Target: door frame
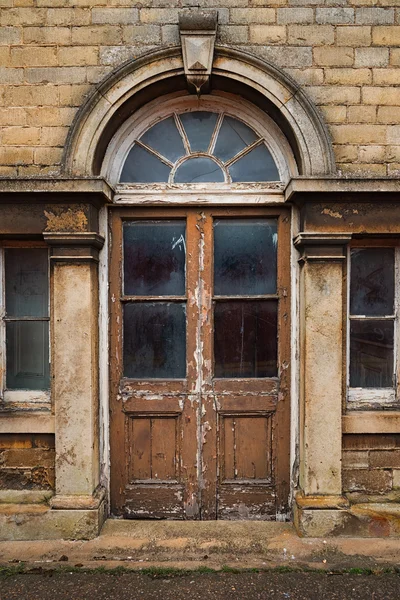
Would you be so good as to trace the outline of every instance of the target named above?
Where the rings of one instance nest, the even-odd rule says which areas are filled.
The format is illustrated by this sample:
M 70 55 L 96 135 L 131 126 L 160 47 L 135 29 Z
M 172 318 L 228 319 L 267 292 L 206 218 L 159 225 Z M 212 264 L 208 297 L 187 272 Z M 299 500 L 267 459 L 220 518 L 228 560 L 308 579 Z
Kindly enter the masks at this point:
M 276 494 L 276 516 L 282 518 L 288 514 L 290 486 L 290 437 L 291 323 L 291 209 L 286 206 L 269 205 L 260 207 L 241 205 L 214 207 L 204 204 L 203 209 L 212 216 L 261 216 L 278 218 L 278 278 L 277 282 L 279 297 L 278 320 L 278 374 L 279 388 L 277 392 L 273 430 L 274 455 L 273 459 Z M 150 207 L 116 206 L 110 207 L 109 283 L 110 335 L 110 467 L 111 514 L 120 508 L 118 500 L 125 476 L 126 467 L 114 458 L 125 454 L 125 427 L 117 414 L 121 409 L 120 373 L 122 373 L 122 350 L 121 330 L 116 319 L 121 318 L 119 301 L 122 277 L 121 261 L 122 225 L 123 220 L 142 218 L 178 218 L 196 211 L 200 214 L 202 210 L 199 197 L 195 206 L 169 206 L 165 208 L 159 205 Z M 211 477 L 204 476 L 203 481 L 202 504 L 207 506 L 207 519 L 216 518 L 217 487 L 217 430 L 219 426 L 217 412 L 210 406 L 211 410 L 207 410 L 207 424 L 205 416 L 201 417 L 198 407 L 193 433 L 197 439 L 198 428 L 206 427 L 213 432 L 214 439 L 210 443 L 203 445 L 202 457 L 203 463 L 207 463 Z M 262 380 L 253 379 L 248 390 L 253 395 L 262 391 Z M 209 310 L 212 296 L 205 294 L 205 306 L 199 307 L 199 313 Z M 222 410 L 228 415 L 235 412 L 228 404 Z M 210 392 L 207 402 L 214 402 L 214 390 L 209 388 Z M 204 371 L 202 375 L 203 381 L 209 381 L 210 375 Z M 210 233 L 200 231 L 200 236 L 208 237 Z M 211 331 L 205 336 L 212 340 Z M 209 265 L 208 273 L 212 273 L 212 265 Z M 202 327 L 212 327 L 210 322 Z M 212 281 L 205 282 L 208 286 L 212 285 Z M 257 406 L 253 412 L 257 414 Z

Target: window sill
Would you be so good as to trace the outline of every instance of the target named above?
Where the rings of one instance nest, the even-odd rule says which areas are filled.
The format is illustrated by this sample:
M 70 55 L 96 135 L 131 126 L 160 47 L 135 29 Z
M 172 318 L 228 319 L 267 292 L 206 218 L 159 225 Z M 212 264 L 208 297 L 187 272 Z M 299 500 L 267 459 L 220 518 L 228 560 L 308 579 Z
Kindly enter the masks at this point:
M 400 411 L 371 411 L 361 411 L 345 414 L 342 418 L 342 430 L 343 434 L 364 434 L 368 433 L 375 434 L 395 434 L 400 433 Z
M 43 412 L 10 411 L 0 413 L 0 434 L 16 434 L 20 433 L 29 434 L 51 434 L 55 433 L 55 416 L 49 412 Z

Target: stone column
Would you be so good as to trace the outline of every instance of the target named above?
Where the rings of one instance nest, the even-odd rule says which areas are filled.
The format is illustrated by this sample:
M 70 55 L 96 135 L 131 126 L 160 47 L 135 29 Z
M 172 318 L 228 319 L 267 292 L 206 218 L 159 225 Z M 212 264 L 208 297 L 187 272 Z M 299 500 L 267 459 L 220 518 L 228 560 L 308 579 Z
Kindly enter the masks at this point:
M 345 246 L 352 236 L 348 234 L 300 233 L 294 241 L 301 253 L 300 298 L 300 365 L 300 490 L 296 496 L 295 513 L 295 522 L 301 534 L 312 536 L 326 536 L 339 526 L 348 502 L 342 496 L 341 464 L 342 452 L 342 397 L 345 386 L 343 358 L 344 306 L 345 293 L 343 272 L 346 258 Z
M 43 235 L 51 248 L 51 334 L 52 392 L 55 414 L 56 474 L 56 493 L 51 502 L 51 507 L 57 515 L 63 537 L 92 537 L 98 534 L 104 511 L 104 494 L 99 485 L 99 364 L 98 360 L 99 326 L 98 277 L 98 252 L 104 241 L 97 233 L 51 233 Z

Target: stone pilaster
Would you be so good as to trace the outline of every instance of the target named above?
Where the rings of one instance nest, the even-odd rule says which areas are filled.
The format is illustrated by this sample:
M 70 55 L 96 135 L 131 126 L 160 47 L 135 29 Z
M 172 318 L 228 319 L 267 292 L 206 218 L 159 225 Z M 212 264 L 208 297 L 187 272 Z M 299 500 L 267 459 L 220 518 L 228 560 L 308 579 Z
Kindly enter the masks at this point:
M 300 490 L 296 497 L 295 522 L 301 534 L 314 536 L 326 535 L 340 525 L 341 511 L 348 504 L 342 496 L 341 468 L 342 446 L 342 395 L 344 387 L 343 349 L 344 287 L 343 271 L 346 257 L 345 247 L 351 236 L 347 234 L 301 233 L 295 238 L 295 244 L 301 253 L 301 270 L 300 283 L 301 287 L 300 326 L 301 344 L 300 411 Z
M 52 233 L 43 235 L 51 248 L 51 276 L 52 392 L 55 416 L 56 470 L 56 493 L 51 502 L 52 509 L 62 512 L 69 511 L 73 522 L 77 519 L 86 523 L 80 537 L 91 537 L 98 533 L 104 510 L 104 493 L 99 487 L 99 411 L 98 370 L 99 318 L 98 285 L 98 252 L 105 240 L 95 233 Z M 71 537 L 67 531 L 65 537 Z

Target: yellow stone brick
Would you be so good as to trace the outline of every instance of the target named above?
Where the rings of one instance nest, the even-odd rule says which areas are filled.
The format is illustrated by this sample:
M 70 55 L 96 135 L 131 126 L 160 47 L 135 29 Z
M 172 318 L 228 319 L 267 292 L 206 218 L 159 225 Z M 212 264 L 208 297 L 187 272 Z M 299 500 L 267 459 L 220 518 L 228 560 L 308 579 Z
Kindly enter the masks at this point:
M 387 25 L 389 26 L 379 26 L 373 27 L 372 32 L 372 40 L 373 44 L 380 46 L 398 46 L 400 41 L 400 26 Z
M 346 105 L 350 104 L 353 105 L 359 103 L 361 98 L 361 90 L 359 87 L 333 86 L 311 86 L 307 88 L 309 93 L 317 104 L 326 105 L 336 104 L 341 105 Z
M 347 115 L 347 111 L 346 106 L 334 106 L 330 105 L 326 106 L 323 105 L 319 107 L 324 116 L 325 120 L 329 123 L 339 123 L 346 122 Z
M 91 89 L 91 85 L 60 85 L 59 88 L 59 97 L 61 106 L 72 106 L 79 107 L 82 103 L 86 95 Z
M 21 145 L 22 146 L 31 146 L 39 144 L 40 134 L 40 128 L 34 127 L 9 127 L 4 129 L 1 136 L 1 140 L 4 145 L 13 146 Z
M 254 23 L 263 24 L 272 23 L 276 22 L 276 11 L 272 8 L 232 8 L 230 11 L 230 19 L 231 23 L 236 23 L 243 24 Z
M 390 51 L 390 64 L 394 66 L 400 66 L 400 48 L 392 48 Z
M 57 50 L 55 46 L 43 47 L 38 46 L 34 50 L 30 47 L 11 47 L 11 62 L 13 66 L 53 66 L 57 64 Z
M 16 165 L 32 163 L 33 161 L 34 150 L 33 148 L 17 146 L 16 147 L 10 146 L 4 146 L 0 148 L 0 165 L 9 165 L 13 166 Z
M 26 110 L 22 108 L 6 107 L 8 108 L 0 108 L 0 126 L 4 126 L 23 125 L 27 124 L 27 117 Z
M 2 9 L 0 13 L 0 22 L 2 26 L 40 25 L 44 23 L 45 16 L 45 12 L 43 9 L 26 7 L 28 8 L 22 8 Z
M 49 8 L 46 13 L 46 24 L 52 26 L 86 25 L 90 24 L 91 18 L 91 13 L 89 9 L 75 8 Z
M 386 137 L 386 132 L 387 128 L 383 125 L 355 124 L 345 124 L 343 125 L 332 125 L 330 128 L 334 143 L 339 144 L 375 144 L 385 143 Z
M 400 139 L 399 141 L 399 145 L 393 146 L 395 145 L 387 146 L 386 149 L 386 159 L 390 162 L 395 162 L 400 163 Z
M 283 26 L 281 26 L 250 25 L 249 30 L 249 38 L 251 43 L 258 44 L 266 44 L 283 43 L 286 39 L 286 28 Z
M 389 163 L 388 166 L 388 176 L 395 177 L 400 177 L 400 163 Z
M 72 34 L 71 41 L 73 45 L 94 45 L 98 44 L 105 45 L 115 45 L 122 42 L 122 29 L 120 26 L 112 25 L 97 25 L 99 26 L 83 27 L 72 27 Z
M 293 45 L 316 46 L 322 45 L 324 46 L 329 45 L 334 43 L 334 27 L 330 25 L 288 25 L 288 43 Z
M 35 149 L 34 154 L 34 163 L 42 165 L 55 165 L 60 163 L 61 161 L 63 149 L 62 148 L 43 147 Z
M 390 106 L 378 106 L 378 114 L 377 119 L 379 123 L 395 124 L 400 123 L 400 107 Z
M 325 82 L 329 84 L 340 85 L 357 85 L 368 84 L 372 82 L 372 74 L 370 69 L 337 68 L 325 69 Z
M 349 106 L 347 118 L 349 123 L 370 123 L 372 124 L 376 122 L 377 107 L 375 106 L 355 105 L 357 106 Z
M 56 86 L 45 85 L 35 86 L 25 86 L 10 86 L 5 91 L 5 99 L 8 105 L 15 106 L 49 106 L 58 104 L 59 96 L 58 87 Z
M 177 9 L 155 8 L 142 8 L 140 11 L 140 21 L 143 23 L 159 23 L 163 24 L 170 23 L 176 23 L 178 20 L 178 13 Z
M 76 66 L 97 65 L 99 60 L 99 50 L 98 46 L 75 46 L 67 47 L 68 46 L 58 48 L 58 63 L 63 66 Z
M 400 136 L 400 125 L 390 125 L 387 127 L 387 131 L 386 140 L 387 144 L 395 145 L 399 144 Z
M 319 68 L 317 69 L 310 68 L 306 69 L 291 68 L 293 69 L 285 69 L 285 71 L 295 79 L 299 84 L 304 85 L 319 85 L 323 83 L 324 75 L 324 70 Z
M 313 49 L 314 63 L 319 66 L 352 66 L 354 62 L 354 49 L 347 47 L 318 47 Z
M 40 143 L 44 146 L 64 146 L 65 142 L 68 132 L 68 128 L 55 126 L 56 127 L 42 127 L 40 131 Z
M 377 85 L 400 85 L 400 69 L 393 69 L 373 68 L 373 83 Z M 400 89 L 399 91 L 399 99 L 400 97 Z
M 400 106 L 400 90 L 396 88 L 380 87 L 364 87 L 362 91 L 362 95 L 363 103 L 367 104 L 384 105 L 389 105 Z
M 358 146 L 346 144 L 344 145 L 334 145 L 334 152 L 337 163 L 341 163 L 354 162 L 358 157 Z
M 0 176 L 5 177 L 15 177 L 18 175 L 18 171 L 17 167 L 6 166 L 0 165 Z
M 359 158 L 360 162 L 367 163 L 379 163 L 384 162 L 385 158 L 385 146 L 365 145 L 359 147 Z
M 11 63 L 11 57 L 10 48 L 7 46 L 1 46 L 0 49 L 0 67 L 6 67 L 10 65 Z
M 370 46 L 372 37 L 371 34 L 371 26 L 338 26 L 336 32 L 336 42 L 338 46 L 353 46 L 357 47 L 364 46 Z
M 386 165 L 384 164 L 367 164 L 349 163 L 344 164 L 338 164 L 337 166 L 339 171 L 340 171 L 344 174 L 350 175 L 351 174 L 359 176 L 369 177 L 373 177 L 386 176 L 387 172 Z
M 41 106 L 33 108 L 19 109 L 17 110 L 23 110 L 26 115 L 26 121 L 28 125 L 45 126 L 68 126 L 71 124 L 76 113 L 76 108 L 68 107 L 52 107 Z
M 70 44 L 71 40 L 71 29 L 68 27 L 23 27 L 23 40 L 25 44 L 45 45 L 49 44 L 60 45 Z

